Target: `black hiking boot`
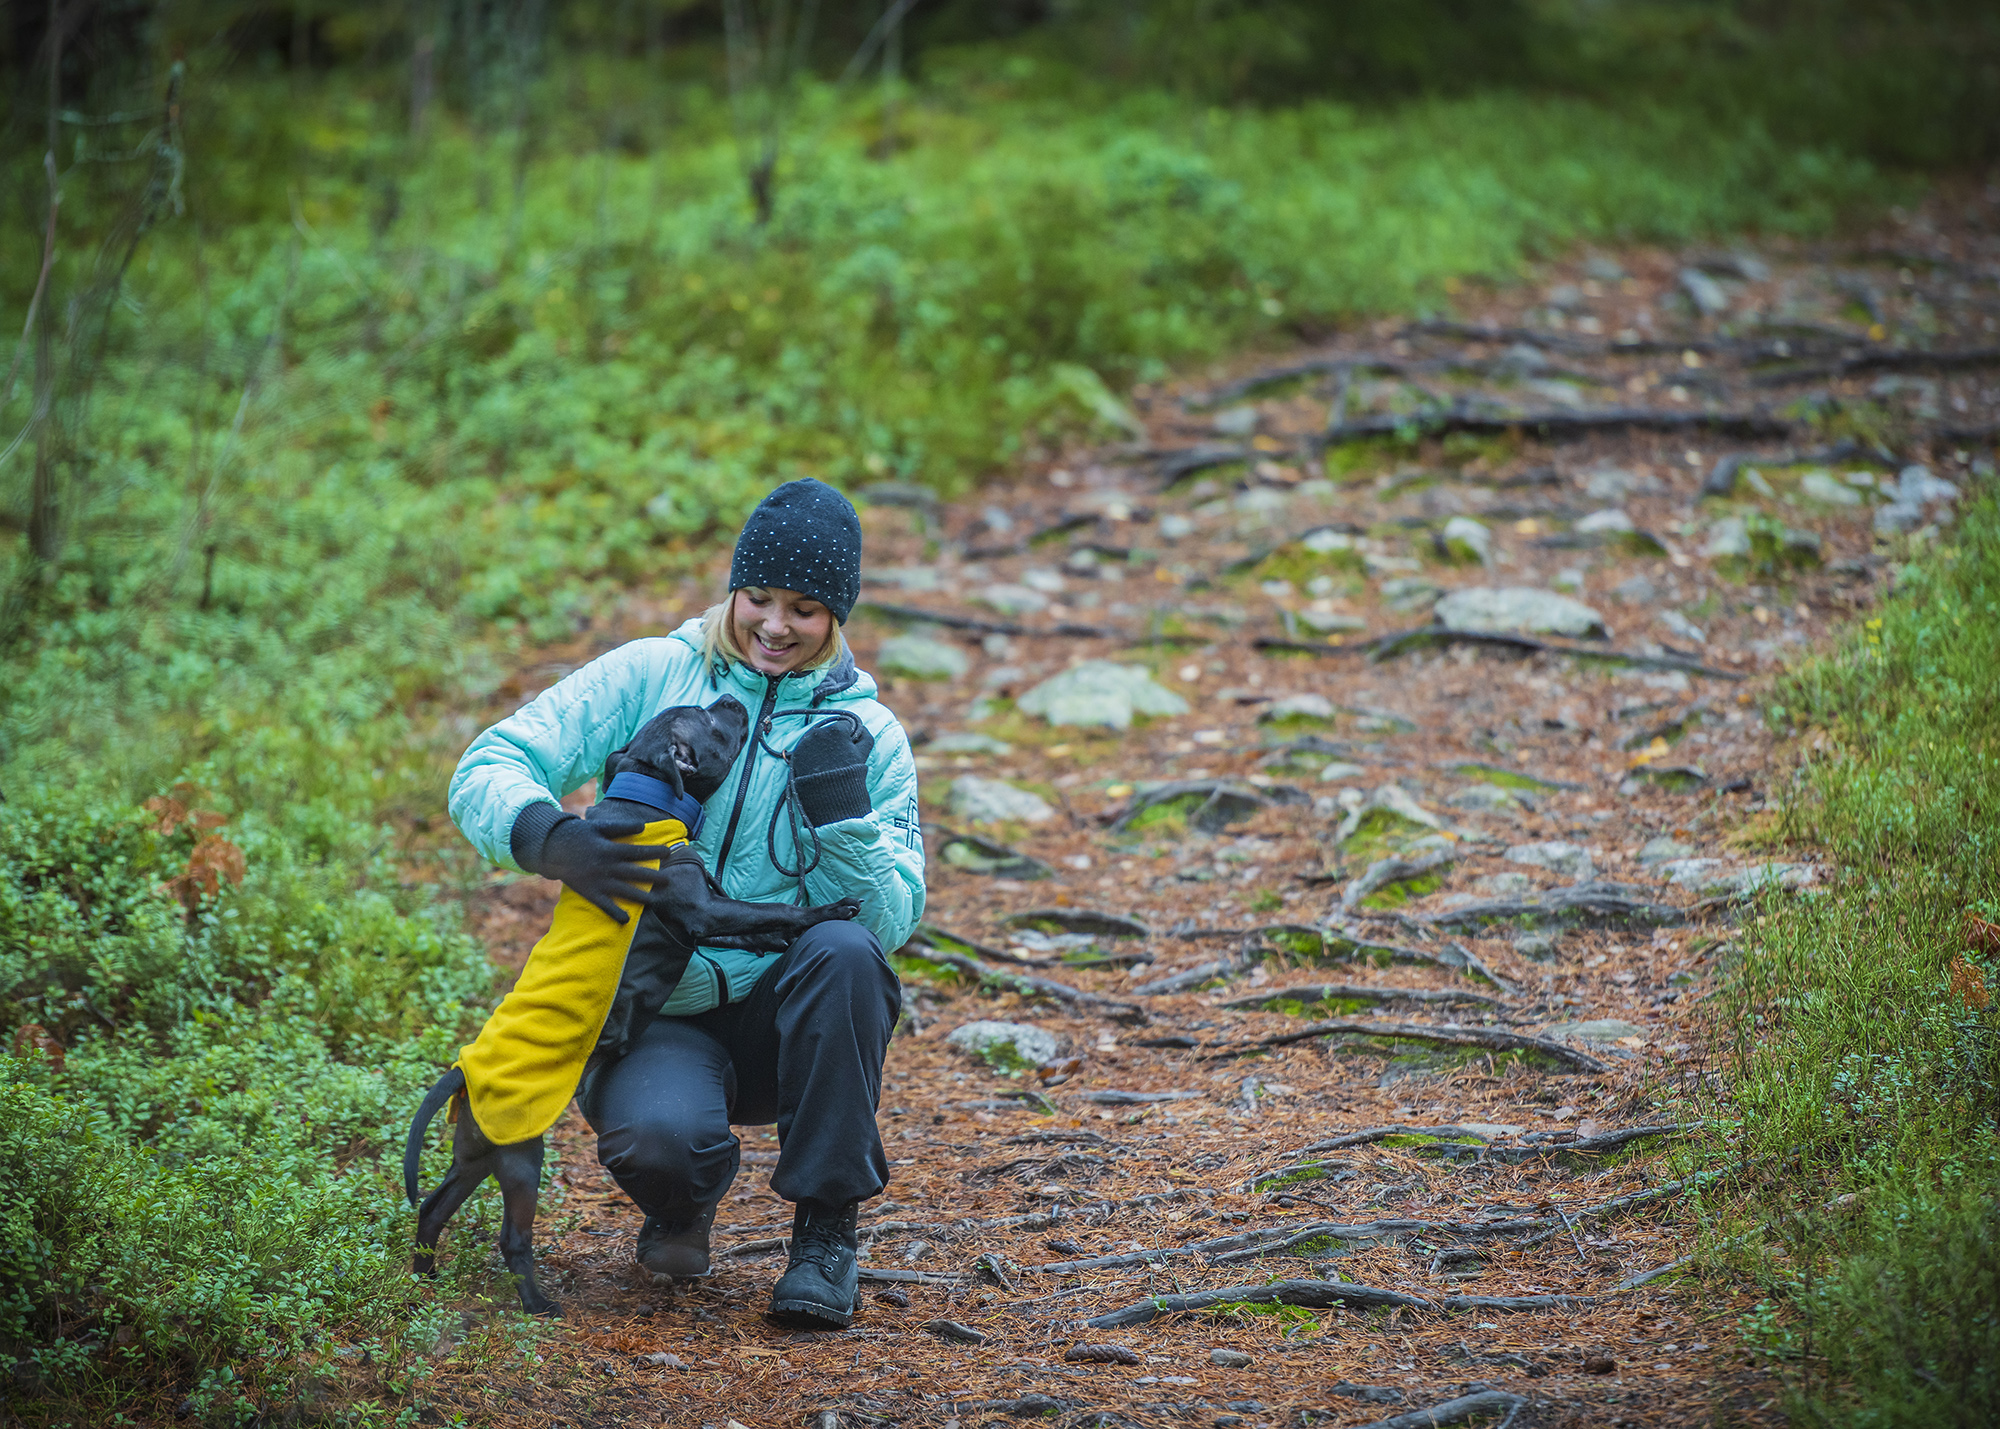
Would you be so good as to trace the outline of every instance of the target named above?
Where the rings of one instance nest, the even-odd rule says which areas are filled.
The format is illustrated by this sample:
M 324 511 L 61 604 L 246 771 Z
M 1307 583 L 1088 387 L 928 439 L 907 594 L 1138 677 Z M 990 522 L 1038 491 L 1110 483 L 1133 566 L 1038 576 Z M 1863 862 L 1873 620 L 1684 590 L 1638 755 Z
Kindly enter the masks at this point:
M 710 1205 L 680 1217 L 647 1217 L 639 1235 L 635 1254 L 639 1265 L 653 1274 L 681 1279 L 706 1277 L 710 1272 L 710 1233 L 716 1214 L 716 1205 Z
M 858 1200 L 834 1208 L 803 1201 L 796 1207 L 787 1269 L 774 1289 L 770 1315 L 805 1328 L 837 1329 L 849 1326 L 858 1304 L 857 1229 Z

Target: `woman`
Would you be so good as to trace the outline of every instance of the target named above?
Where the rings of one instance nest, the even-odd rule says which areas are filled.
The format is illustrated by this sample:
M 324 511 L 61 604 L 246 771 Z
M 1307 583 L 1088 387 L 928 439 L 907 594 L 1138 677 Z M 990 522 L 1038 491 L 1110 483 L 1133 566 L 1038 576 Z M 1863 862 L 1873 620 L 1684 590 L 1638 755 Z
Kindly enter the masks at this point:
M 915 772 L 907 738 L 849 652 L 840 629 L 859 594 L 861 535 L 855 509 L 829 485 L 804 479 L 775 488 L 748 520 L 735 547 L 727 600 L 665 637 L 637 640 L 592 661 L 477 738 L 460 761 L 450 788 L 450 813 L 467 838 L 491 861 L 559 879 L 623 922 L 614 900 L 645 901 L 655 871 L 634 860 L 647 851 L 616 840 L 639 829 L 583 820 L 562 810 L 557 798 L 584 783 L 661 708 L 733 695 L 753 712 L 750 742 L 708 805 L 694 844 L 728 896 L 751 901 L 825 903 L 850 895 L 864 902 L 859 921 L 819 923 L 777 957 L 724 948 L 700 948 L 664 1010 L 627 1056 L 588 1075 L 577 1099 L 597 1136 L 600 1161 L 645 1214 L 637 1261 L 657 1275 L 707 1274 L 709 1227 L 740 1162 L 732 1124 L 776 1124 L 782 1146 L 772 1188 L 796 1205 L 789 1266 L 774 1291 L 772 1313 L 812 1326 L 846 1326 L 856 1303 L 857 1203 L 884 1190 L 888 1169 L 875 1122 L 884 1054 L 900 1008 L 900 987 L 883 950 L 899 948 L 922 915 L 925 894 Z

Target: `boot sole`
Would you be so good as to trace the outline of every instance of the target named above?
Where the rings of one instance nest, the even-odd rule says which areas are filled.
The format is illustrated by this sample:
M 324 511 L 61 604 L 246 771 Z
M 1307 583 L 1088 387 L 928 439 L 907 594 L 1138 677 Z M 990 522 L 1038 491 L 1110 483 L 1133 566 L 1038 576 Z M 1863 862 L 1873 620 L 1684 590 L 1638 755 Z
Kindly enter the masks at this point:
M 774 1317 L 794 1323 L 802 1323 L 808 1327 L 845 1328 L 851 1324 L 857 1306 L 850 1306 L 844 1310 L 835 1309 L 814 1301 L 799 1299 L 773 1300 L 769 1313 Z

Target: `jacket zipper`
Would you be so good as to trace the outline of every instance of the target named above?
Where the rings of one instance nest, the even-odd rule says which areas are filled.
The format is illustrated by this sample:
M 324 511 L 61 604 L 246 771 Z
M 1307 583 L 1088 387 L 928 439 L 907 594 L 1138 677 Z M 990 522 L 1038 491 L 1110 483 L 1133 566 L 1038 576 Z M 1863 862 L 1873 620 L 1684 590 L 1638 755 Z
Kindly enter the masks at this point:
M 762 736 L 770 733 L 772 715 L 784 676 L 767 676 L 767 690 L 755 723 L 752 728 L 750 745 L 742 766 L 739 784 L 726 832 L 718 853 L 715 867 L 718 879 L 723 876 L 745 804 L 747 792 Z

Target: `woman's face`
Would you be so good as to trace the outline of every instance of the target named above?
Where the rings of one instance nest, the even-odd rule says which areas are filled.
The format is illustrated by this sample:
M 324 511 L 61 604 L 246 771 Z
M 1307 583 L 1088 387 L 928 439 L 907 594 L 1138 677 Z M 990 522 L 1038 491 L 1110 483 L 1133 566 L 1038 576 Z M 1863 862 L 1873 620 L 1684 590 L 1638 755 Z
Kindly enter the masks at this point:
M 775 588 L 745 587 L 734 593 L 731 614 L 736 641 L 753 667 L 767 675 L 784 675 L 800 668 L 818 656 L 832 637 L 835 624 L 830 610 L 822 603 L 796 591 Z

